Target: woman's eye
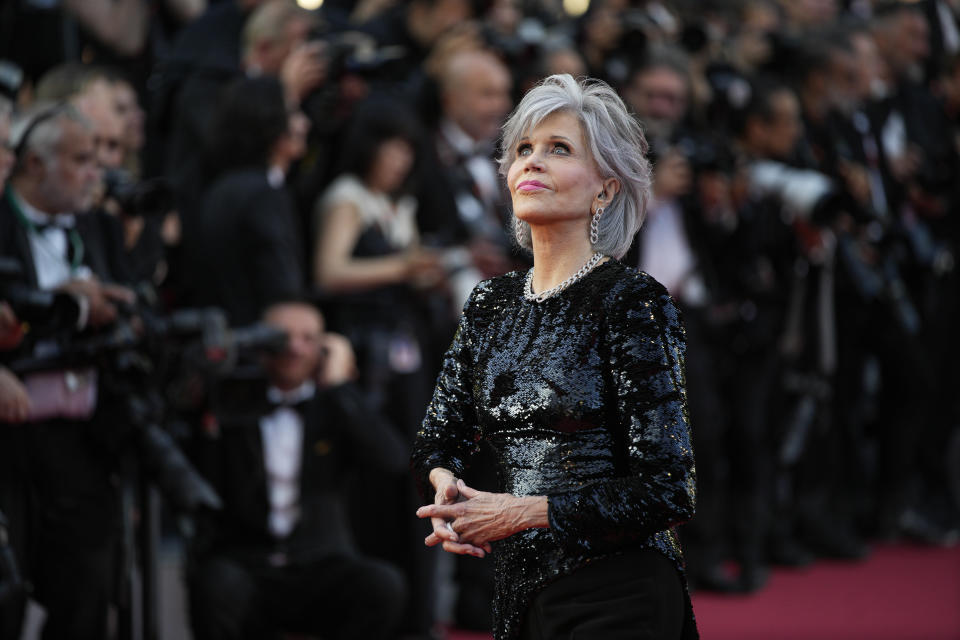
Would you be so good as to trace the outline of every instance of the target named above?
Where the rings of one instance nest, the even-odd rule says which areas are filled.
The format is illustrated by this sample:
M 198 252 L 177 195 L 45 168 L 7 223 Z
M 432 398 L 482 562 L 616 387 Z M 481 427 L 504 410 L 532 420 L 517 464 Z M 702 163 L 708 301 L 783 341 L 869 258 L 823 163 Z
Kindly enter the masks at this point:
M 532 147 L 528 144 L 520 144 L 517 149 L 517 156 L 524 156 L 529 155 L 532 151 Z
M 552 152 L 555 154 L 568 154 L 570 151 L 569 146 L 563 143 L 555 143 Z

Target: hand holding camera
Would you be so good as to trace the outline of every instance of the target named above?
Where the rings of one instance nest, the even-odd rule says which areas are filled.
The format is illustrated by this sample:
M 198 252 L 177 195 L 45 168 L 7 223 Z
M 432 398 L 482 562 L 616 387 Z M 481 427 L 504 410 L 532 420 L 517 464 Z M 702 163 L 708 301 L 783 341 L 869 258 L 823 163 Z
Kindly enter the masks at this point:
M 133 291 L 125 287 L 101 282 L 95 278 L 87 279 L 74 279 L 61 286 L 60 290 L 79 296 L 86 300 L 89 306 L 88 324 L 97 328 L 109 325 L 116 321 L 118 314 L 117 303 L 133 304 L 135 300 L 135 295 Z
M 313 91 L 323 85 L 327 78 L 328 72 L 328 61 L 326 55 L 326 43 L 322 41 L 310 41 L 295 49 L 286 59 L 280 73 L 281 81 L 286 91 L 289 105 L 299 105 Z

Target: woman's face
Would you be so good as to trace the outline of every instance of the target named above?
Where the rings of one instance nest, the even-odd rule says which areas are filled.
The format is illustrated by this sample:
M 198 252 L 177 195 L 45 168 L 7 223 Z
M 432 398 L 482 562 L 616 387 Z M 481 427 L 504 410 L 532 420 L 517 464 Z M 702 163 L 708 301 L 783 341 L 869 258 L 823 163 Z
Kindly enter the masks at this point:
M 385 193 L 391 193 L 397 191 L 404 183 L 411 171 L 415 158 L 414 150 L 409 142 L 401 138 L 390 138 L 381 143 L 374 157 L 368 178 L 368 184 L 374 190 Z
M 566 112 L 556 112 L 543 120 L 538 126 L 521 138 L 514 152 L 514 159 L 508 171 L 507 180 L 516 217 L 530 224 L 539 225 L 582 219 L 586 224 L 604 184 L 589 150 L 579 122 L 575 116 Z

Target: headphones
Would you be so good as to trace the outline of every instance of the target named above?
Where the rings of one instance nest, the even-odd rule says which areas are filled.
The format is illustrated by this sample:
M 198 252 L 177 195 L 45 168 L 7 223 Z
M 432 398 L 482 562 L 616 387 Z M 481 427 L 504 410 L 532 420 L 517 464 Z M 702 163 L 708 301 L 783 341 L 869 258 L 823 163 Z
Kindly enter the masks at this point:
M 17 163 L 21 162 L 31 136 L 40 125 L 53 119 L 67 112 L 68 107 L 68 103 L 64 102 L 59 102 L 38 112 L 31 120 L 22 133 L 13 150 Z

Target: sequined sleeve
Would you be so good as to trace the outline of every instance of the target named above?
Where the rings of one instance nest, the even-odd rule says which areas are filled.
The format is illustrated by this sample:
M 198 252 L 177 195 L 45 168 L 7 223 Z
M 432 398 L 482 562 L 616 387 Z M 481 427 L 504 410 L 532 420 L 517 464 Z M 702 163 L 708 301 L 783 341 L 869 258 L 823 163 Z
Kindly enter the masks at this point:
M 596 480 L 576 489 L 549 495 L 549 522 L 554 534 L 563 546 L 579 550 L 604 548 L 640 540 L 692 517 L 695 499 L 695 473 L 690 438 L 684 381 L 685 338 L 679 311 L 661 286 L 650 279 L 639 291 L 625 290 L 613 295 L 607 330 L 607 365 L 612 393 L 609 401 L 616 409 L 608 413 L 620 451 L 620 472 L 617 477 Z M 635 299 L 634 293 L 645 294 Z
M 415 441 L 411 462 L 419 491 L 424 498 L 432 500 L 433 490 L 428 478 L 431 469 L 441 467 L 448 469 L 458 476 L 462 474 L 466 461 L 476 448 L 479 438 L 479 431 L 471 394 L 471 371 L 472 363 L 469 319 L 472 305 L 477 294 L 476 290 L 465 306 L 452 342 L 445 354 L 432 398 Z

